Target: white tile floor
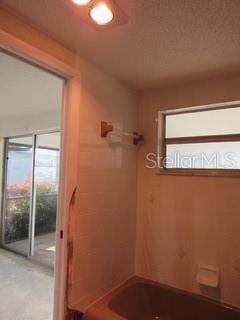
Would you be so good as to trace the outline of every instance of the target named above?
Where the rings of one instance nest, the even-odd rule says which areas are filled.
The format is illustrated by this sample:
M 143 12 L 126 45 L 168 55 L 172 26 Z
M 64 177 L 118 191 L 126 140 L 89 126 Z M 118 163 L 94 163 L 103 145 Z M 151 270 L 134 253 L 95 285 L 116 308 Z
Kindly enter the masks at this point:
M 53 296 L 53 287 L 54 283 L 53 278 L 53 272 L 46 268 L 40 266 L 22 257 L 4 250 L 0 248 L 0 320 L 52 320 Z

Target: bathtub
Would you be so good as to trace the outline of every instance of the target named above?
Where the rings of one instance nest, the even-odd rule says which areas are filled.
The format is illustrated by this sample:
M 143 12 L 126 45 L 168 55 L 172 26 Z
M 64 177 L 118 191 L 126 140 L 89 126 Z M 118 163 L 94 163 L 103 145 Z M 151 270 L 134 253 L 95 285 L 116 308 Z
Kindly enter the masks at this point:
M 186 293 L 178 290 L 172 289 L 138 277 L 134 277 L 121 286 L 105 296 L 100 300 L 88 308 L 83 318 L 85 320 L 159 320 L 240 320 L 240 310 L 235 309 L 230 307 L 199 296 Z

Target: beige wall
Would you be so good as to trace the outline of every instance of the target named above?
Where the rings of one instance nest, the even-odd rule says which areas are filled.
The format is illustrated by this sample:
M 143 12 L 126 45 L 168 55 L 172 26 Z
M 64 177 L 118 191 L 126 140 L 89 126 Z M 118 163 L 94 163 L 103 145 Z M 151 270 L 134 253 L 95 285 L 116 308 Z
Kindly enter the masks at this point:
M 79 168 L 77 173 L 79 185 L 78 187 L 73 220 L 71 224 L 71 234 L 73 234 L 73 259 L 71 265 L 71 274 L 69 296 L 69 305 L 73 308 L 84 309 L 86 305 L 121 283 L 134 273 L 135 229 L 136 185 L 136 151 L 133 145 L 128 145 L 128 141 L 107 140 L 100 138 L 100 120 L 110 121 L 126 131 L 134 131 L 136 127 L 136 121 L 137 103 L 136 94 L 114 79 L 96 68 L 45 35 L 22 22 L 0 8 L 0 28 L 67 63 L 80 71 L 80 89 L 81 102 L 79 114 L 80 120 L 78 141 L 73 141 L 80 154 Z
M 195 106 L 227 101 L 240 100 L 240 76 L 235 76 L 230 78 L 218 79 L 192 83 L 166 89 L 156 90 L 142 94 L 139 110 L 139 131 L 145 135 L 145 145 L 139 150 L 138 159 L 138 192 L 137 215 L 137 247 L 136 266 L 137 274 L 162 283 L 196 293 L 201 293 L 233 305 L 240 307 L 240 240 L 239 236 L 240 216 L 240 205 L 239 201 L 240 187 L 240 178 L 227 178 L 170 176 L 156 175 L 156 170 L 144 168 L 147 163 L 145 156 L 149 152 L 156 152 L 157 142 L 157 124 L 155 120 L 160 109 Z M 220 267 L 221 281 L 219 290 L 207 290 L 200 288 L 195 279 L 198 264 Z
M 127 131 L 135 131 L 137 116 L 136 109 L 137 103 L 135 94 L 117 82 L 85 63 L 81 63 L 80 68 L 83 76 L 82 83 L 81 98 L 83 102 L 80 109 L 80 122 L 78 146 L 80 155 L 79 168 L 79 185 L 76 199 L 77 215 L 73 218 L 74 249 L 72 275 L 74 282 L 70 292 L 71 305 L 81 309 L 129 277 L 134 274 L 135 236 L 136 219 L 135 215 L 136 201 L 136 149 L 131 140 L 115 139 L 116 138 L 104 139 L 100 137 L 100 120 L 107 121 Z

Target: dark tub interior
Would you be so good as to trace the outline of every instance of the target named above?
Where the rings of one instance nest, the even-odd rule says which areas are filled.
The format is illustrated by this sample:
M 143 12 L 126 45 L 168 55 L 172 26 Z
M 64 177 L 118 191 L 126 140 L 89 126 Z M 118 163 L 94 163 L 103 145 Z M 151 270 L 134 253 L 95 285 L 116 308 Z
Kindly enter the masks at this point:
M 240 320 L 240 311 L 213 301 L 194 295 L 189 294 L 165 287 L 140 278 L 134 278 L 110 294 L 106 296 L 100 301 L 87 310 L 84 320 L 109 320 L 114 319 L 119 320 L 123 319 L 136 320 L 142 319 L 145 320 L 155 320 L 159 319 L 164 320 Z

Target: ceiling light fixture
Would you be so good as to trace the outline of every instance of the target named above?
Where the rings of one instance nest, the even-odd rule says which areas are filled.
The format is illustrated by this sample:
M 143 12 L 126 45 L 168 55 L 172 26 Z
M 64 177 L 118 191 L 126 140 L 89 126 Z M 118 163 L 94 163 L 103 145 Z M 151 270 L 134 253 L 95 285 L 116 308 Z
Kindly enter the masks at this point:
M 89 4 L 91 0 L 72 0 L 72 1 L 74 4 L 82 6 L 85 5 Z
M 109 23 L 113 20 L 114 16 L 112 10 L 104 3 L 99 3 L 91 9 L 90 13 L 90 17 L 91 17 L 93 21 L 99 25 L 105 25 Z

